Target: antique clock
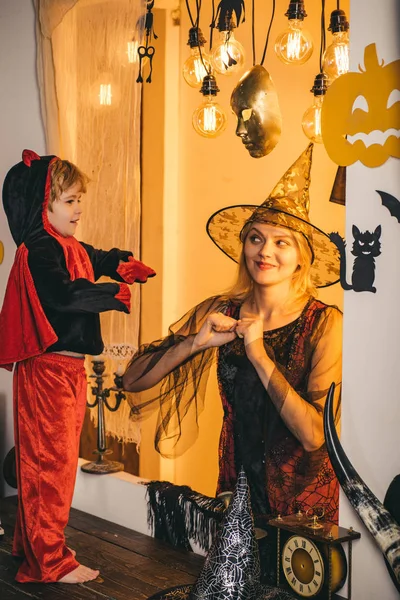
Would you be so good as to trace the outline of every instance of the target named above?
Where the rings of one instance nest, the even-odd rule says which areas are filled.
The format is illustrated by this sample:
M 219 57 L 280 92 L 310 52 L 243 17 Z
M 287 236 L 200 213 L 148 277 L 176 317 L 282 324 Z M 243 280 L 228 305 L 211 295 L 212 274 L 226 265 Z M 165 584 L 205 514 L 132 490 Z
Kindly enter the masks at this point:
M 343 586 L 348 574 L 348 599 L 351 599 L 351 577 L 352 541 L 360 538 L 360 534 L 351 529 L 343 528 L 323 520 L 315 514 L 311 517 L 302 513 L 269 520 L 268 525 L 277 528 L 277 585 L 288 588 L 300 598 L 325 599 L 330 600 L 334 598 L 334 594 Z M 343 545 L 348 542 L 348 566 Z

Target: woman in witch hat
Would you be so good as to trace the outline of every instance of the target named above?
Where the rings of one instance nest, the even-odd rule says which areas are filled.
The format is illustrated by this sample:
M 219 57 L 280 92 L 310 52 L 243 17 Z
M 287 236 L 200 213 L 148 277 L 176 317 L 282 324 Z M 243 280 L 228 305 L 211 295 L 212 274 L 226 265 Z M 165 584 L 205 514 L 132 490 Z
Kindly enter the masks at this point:
M 338 419 L 341 372 L 341 312 L 335 307 L 326 305 L 315 298 L 316 288 L 330 285 L 338 281 L 339 265 L 338 252 L 325 233 L 310 223 L 308 215 L 311 160 L 313 147 L 311 143 L 284 175 L 263 204 L 231 206 L 220 210 L 209 219 L 207 229 L 211 238 L 224 253 L 239 264 L 237 281 L 228 293 L 210 298 L 198 305 L 170 328 L 170 336 L 139 349 L 124 375 L 124 389 L 135 392 L 151 388 L 162 380 L 161 393 L 146 402 L 131 397 L 133 417 L 153 407 L 155 399 L 159 401 L 160 412 L 155 442 L 156 448 L 163 456 L 176 456 L 194 442 L 209 366 L 216 360 L 220 394 L 224 412 L 219 451 L 219 474 L 217 492 L 234 490 L 240 464 L 244 467 L 249 483 L 254 515 L 270 513 L 285 515 L 320 506 L 329 520 L 338 521 L 338 484 L 325 449 L 323 427 L 323 412 L 327 391 L 332 382 L 336 382 L 335 414 Z

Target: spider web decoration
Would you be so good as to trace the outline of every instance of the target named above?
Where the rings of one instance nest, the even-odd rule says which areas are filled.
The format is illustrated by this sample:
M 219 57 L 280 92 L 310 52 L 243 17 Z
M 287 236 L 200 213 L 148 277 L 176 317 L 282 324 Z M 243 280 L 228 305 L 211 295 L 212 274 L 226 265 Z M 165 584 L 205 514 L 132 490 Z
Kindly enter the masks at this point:
M 246 476 L 243 469 L 239 475 L 234 496 L 232 502 L 228 508 L 219 534 L 206 559 L 205 564 L 190 596 L 190 600 L 229 600 L 243 598 L 250 600 L 258 600 L 257 590 L 260 578 L 260 568 L 258 551 L 250 505 L 250 494 Z

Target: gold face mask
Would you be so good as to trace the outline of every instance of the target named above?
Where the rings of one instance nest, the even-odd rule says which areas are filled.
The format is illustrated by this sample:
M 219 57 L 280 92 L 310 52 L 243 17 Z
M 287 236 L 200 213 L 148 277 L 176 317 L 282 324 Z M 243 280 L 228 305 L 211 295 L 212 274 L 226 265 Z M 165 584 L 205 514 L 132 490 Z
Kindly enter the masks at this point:
M 271 152 L 277 144 L 281 135 L 282 119 L 276 90 L 270 75 L 262 65 L 256 65 L 241 78 L 231 95 L 231 108 L 238 118 L 236 133 L 240 138 L 251 156 L 257 158 L 265 156 Z

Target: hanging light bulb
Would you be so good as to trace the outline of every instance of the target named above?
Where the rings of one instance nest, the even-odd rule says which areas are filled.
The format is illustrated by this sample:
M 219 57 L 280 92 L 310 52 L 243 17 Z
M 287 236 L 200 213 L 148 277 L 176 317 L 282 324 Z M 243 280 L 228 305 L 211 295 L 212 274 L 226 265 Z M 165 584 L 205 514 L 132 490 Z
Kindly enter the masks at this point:
M 218 22 L 219 38 L 212 50 L 211 59 L 214 70 L 219 74 L 230 75 L 238 71 L 243 67 L 245 60 L 245 52 L 243 46 L 236 39 L 233 32 L 234 24 L 231 19 L 227 16 L 223 23 Z
M 218 136 L 225 130 L 227 122 L 227 117 L 221 106 L 215 101 L 215 97 L 219 91 L 215 77 L 212 75 L 206 75 L 203 80 L 202 86 L 200 91 L 204 97 L 202 104 L 197 108 L 193 114 L 192 121 L 193 126 L 196 132 L 200 135 L 207 138 L 213 138 Z
M 349 26 L 345 12 L 339 9 L 332 12 L 330 18 L 330 23 L 328 30 L 332 32 L 333 36 L 332 42 L 325 51 L 323 61 L 323 70 L 328 75 L 330 82 L 345 73 L 349 72 L 349 38 L 348 34 Z
M 127 46 L 127 51 L 126 51 L 128 58 L 128 62 L 131 63 L 137 63 L 139 59 L 138 58 L 138 53 L 139 41 L 137 40 L 131 40 L 133 41 L 128 41 Z
M 303 116 L 302 123 L 302 128 L 305 135 L 312 141 L 316 143 L 322 143 L 321 113 L 322 109 L 323 100 L 327 90 L 327 76 L 323 73 L 319 73 L 315 78 L 313 87 L 311 91 L 314 95 L 314 103 L 306 111 Z
M 189 35 L 188 44 L 191 50 L 191 55 L 185 62 L 183 66 L 183 76 L 187 84 L 193 87 L 201 87 L 204 78 L 211 69 L 211 63 L 208 54 L 202 49 L 206 41 L 201 31 L 198 27 L 192 27 L 189 31 Z
M 99 95 L 99 101 L 100 105 L 106 106 L 110 106 L 112 103 L 112 87 L 110 83 L 102 83 L 100 84 Z
M 288 17 L 288 26 L 276 39 L 274 48 L 277 55 L 285 64 L 294 64 L 298 65 L 303 64 L 310 58 L 313 50 L 313 43 L 310 35 L 307 31 L 303 30 L 303 24 L 304 18 L 308 15 L 306 14 L 303 0 L 291 0 L 287 11 L 284 15 Z
M 111 71 L 102 71 L 99 75 L 91 84 L 87 91 L 87 102 L 96 110 L 100 110 L 106 115 L 108 111 L 112 111 L 120 106 L 121 95 L 119 82 Z

